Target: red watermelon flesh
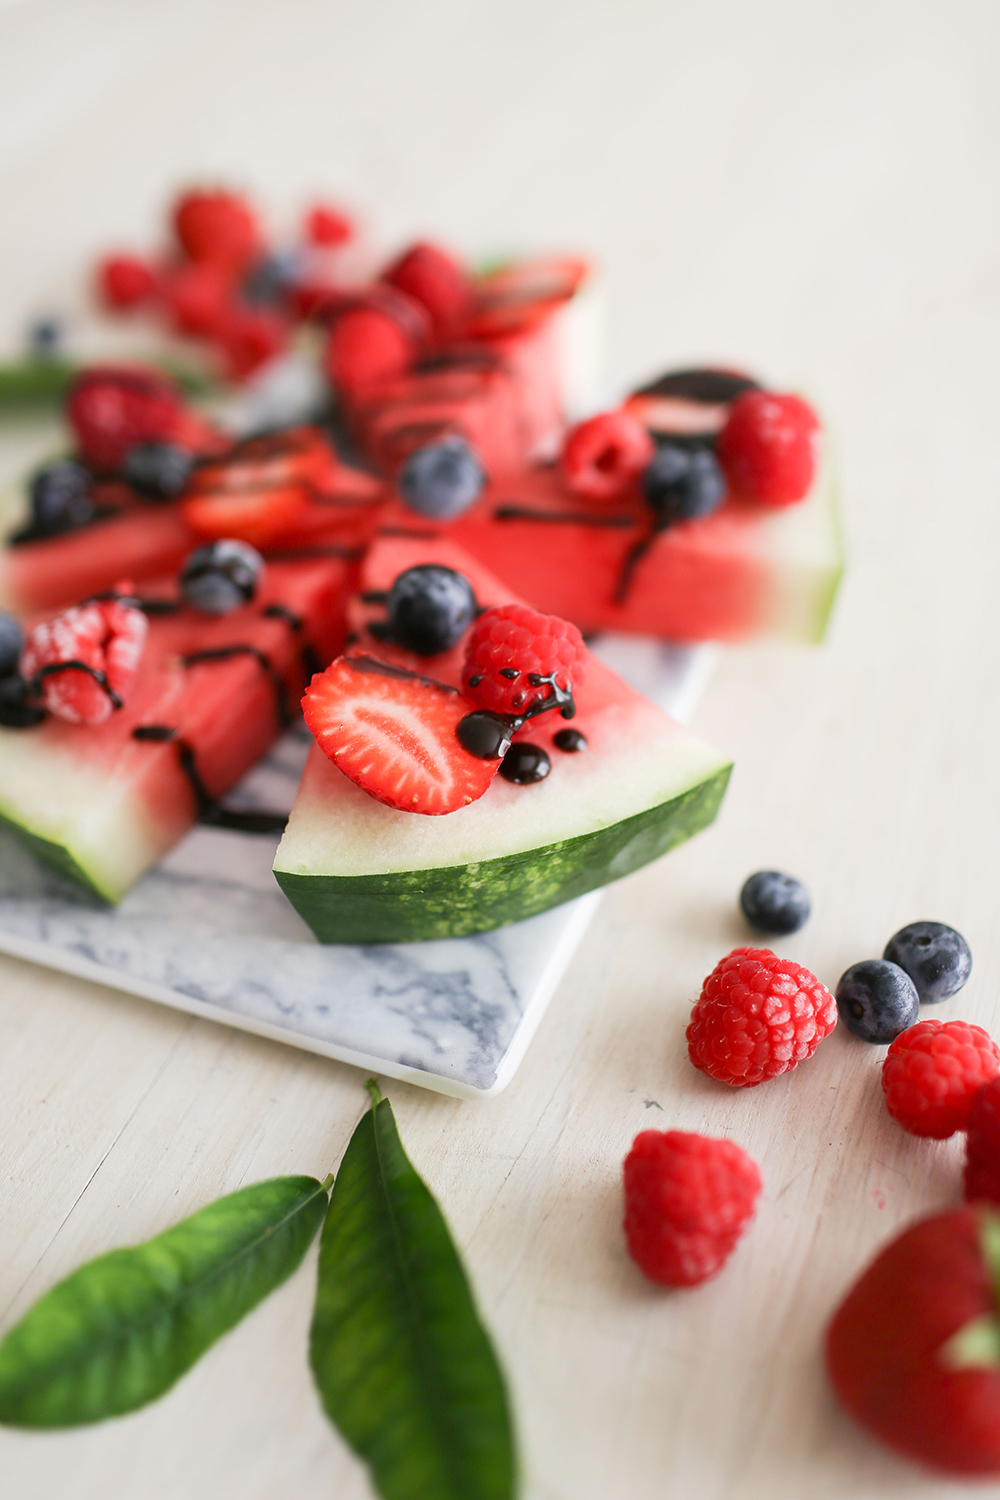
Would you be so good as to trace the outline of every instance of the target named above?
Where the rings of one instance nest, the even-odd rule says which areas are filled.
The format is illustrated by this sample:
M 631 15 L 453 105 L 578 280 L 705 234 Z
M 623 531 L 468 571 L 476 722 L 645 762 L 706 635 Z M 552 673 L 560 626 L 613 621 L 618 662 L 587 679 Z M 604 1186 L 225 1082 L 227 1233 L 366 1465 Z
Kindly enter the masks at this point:
M 190 828 L 204 809 L 199 803 L 226 793 L 265 752 L 296 713 L 299 697 L 312 672 L 330 661 L 343 644 L 345 596 L 355 580 L 355 565 L 327 559 L 267 565 L 256 600 L 223 617 L 209 617 L 182 606 L 175 614 L 153 614 L 136 682 L 124 707 L 99 726 L 87 728 L 49 718 L 33 729 L 0 729 L 0 817 L 40 855 L 107 900 L 115 901 Z M 144 598 L 176 598 L 175 585 L 168 582 L 141 590 Z M 198 661 L 191 657 L 207 651 L 214 655 Z

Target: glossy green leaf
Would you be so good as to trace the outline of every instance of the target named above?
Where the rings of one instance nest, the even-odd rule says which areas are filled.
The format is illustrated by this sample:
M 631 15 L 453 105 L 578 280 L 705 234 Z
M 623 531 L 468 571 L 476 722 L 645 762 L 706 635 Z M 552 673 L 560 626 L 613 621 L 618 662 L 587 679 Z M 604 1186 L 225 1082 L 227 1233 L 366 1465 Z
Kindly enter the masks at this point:
M 207 1349 L 296 1269 L 324 1217 L 328 1184 L 303 1175 L 260 1182 L 222 1198 L 140 1246 L 110 1252 L 85 1265 L 44 1295 L 0 1343 L 0 1422 L 27 1427 L 63 1427 L 92 1422 L 138 1408 L 165 1392 Z
M 516 1488 L 512 1426 L 504 1382 L 489 1337 L 478 1317 L 465 1273 L 439 1208 L 403 1151 L 390 1103 L 373 1088 L 373 1108 L 362 1118 L 347 1148 L 332 1195 L 321 1242 L 317 1298 L 311 1334 L 311 1364 L 326 1411 L 343 1436 L 369 1464 L 374 1484 L 385 1500 L 511 1500 Z

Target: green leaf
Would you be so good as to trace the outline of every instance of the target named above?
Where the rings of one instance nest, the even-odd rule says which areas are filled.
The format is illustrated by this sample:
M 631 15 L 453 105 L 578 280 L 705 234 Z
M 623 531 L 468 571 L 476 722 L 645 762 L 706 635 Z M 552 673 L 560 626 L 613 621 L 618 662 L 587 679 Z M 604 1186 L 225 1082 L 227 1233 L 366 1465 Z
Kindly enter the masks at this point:
M 939 1350 L 939 1358 L 946 1367 L 953 1369 L 996 1369 L 1000 1364 L 1000 1322 L 993 1314 L 984 1314 L 965 1323 Z
M 116 1250 L 86 1264 L 42 1297 L 0 1343 L 0 1422 L 27 1427 L 63 1427 L 92 1422 L 135 1409 L 158 1397 L 195 1363 L 202 1353 L 296 1269 L 324 1216 L 329 1183 L 298 1175 L 260 1182 L 222 1198 L 140 1246 Z
M 311 1333 L 310 1360 L 325 1409 L 344 1437 L 369 1464 L 374 1482 L 384 1500 L 510 1500 L 517 1490 L 512 1426 L 504 1382 L 488 1336 L 477 1315 L 466 1276 L 440 1210 L 403 1151 L 390 1103 L 372 1085 L 373 1107 L 356 1127 L 339 1171 L 322 1235 L 316 1305 Z

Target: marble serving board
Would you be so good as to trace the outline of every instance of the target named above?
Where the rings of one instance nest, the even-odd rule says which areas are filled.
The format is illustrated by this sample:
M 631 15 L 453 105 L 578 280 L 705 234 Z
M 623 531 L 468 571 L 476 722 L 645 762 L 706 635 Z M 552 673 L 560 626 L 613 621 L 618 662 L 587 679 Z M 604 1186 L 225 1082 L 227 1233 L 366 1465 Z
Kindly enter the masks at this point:
M 95 903 L 61 876 L 41 865 L 9 834 L 0 834 L 0 951 L 445 1093 L 465 1097 L 488 1097 L 509 1083 L 601 896 L 598 891 L 514 926 L 462 939 L 390 945 L 319 945 L 275 883 L 271 870 L 277 835 L 250 835 L 199 825 L 113 909 Z M 711 648 L 680 648 L 606 635 L 593 645 L 604 660 L 679 719 L 687 719 L 711 668 Z M 310 741 L 302 723 L 290 732 L 225 801 L 232 807 L 290 809 Z

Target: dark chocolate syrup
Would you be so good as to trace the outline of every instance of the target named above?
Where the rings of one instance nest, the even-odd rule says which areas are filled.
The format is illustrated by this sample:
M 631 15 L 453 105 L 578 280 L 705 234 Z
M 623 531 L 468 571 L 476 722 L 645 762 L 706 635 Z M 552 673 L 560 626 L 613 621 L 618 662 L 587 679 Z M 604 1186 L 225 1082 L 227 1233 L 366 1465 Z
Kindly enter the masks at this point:
M 189 741 L 180 737 L 176 729 L 168 725 L 153 724 L 136 727 L 132 732 L 133 739 L 143 742 L 163 743 L 172 742 L 175 746 L 178 763 L 190 786 L 195 802 L 199 821 L 203 824 L 251 834 L 269 834 L 283 831 L 287 823 L 287 814 L 262 810 L 228 808 L 209 793 L 200 774 L 194 749 Z
M 566 728 L 555 733 L 553 737 L 553 743 L 560 750 L 566 753 L 576 753 L 586 749 L 588 743 L 583 733 L 575 728 Z
M 363 592 L 359 595 L 360 601 L 365 604 L 376 605 L 383 605 L 387 602 L 389 595 L 387 590 L 368 590 Z
M 137 608 L 147 615 L 159 616 L 177 613 L 181 607 L 178 601 L 166 598 L 154 599 L 147 599 L 135 595 L 123 593 L 117 590 L 110 589 L 92 595 L 81 601 L 82 605 L 105 602 L 119 602 L 127 606 Z
M 274 690 L 276 710 L 280 724 L 285 727 L 293 721 L 289 711 L 286 685 L 265 653 L 251 644 L 235 643 L 230 645 L 206 649 L 186 654 L 181 659 L 184 666 L 228 660 L 241 655 L 249 656 L 256 660 L 271 682 Z
M 456 728 L 456 735 L 460 743 L 469 754 L 484 760 L 498 759 L 510 752 L 512 731 L 508 719 L 488 711 L 476 711 L 463 716 Z
M 414 367 L 414 374 L 425 374 L 457 370 L 462 371 L 487 371 L 501 368 L 503 364 L 502 356 L 488 346 L 471 344 L 455 346 L 436 351 L 419 359 Z
M 547 675 L 529 673 L 526 680 L 533 688 L 548 684 L 552 690 L 550 695 L 532 704 L 523 714 L 501 715 L 486 711 L 475 711 L 463 717 L 456 727 L 456 736 L 467 751 L 478 758 L 491 759 L 511 754 L 517 745 L 506 751 L 514 736 L 530 719 L 559 706 L 562 718 L 569 719 L 575 716 L 576 708 L 571 689 L 564 689 L 556 682 L 554 673 Z M 502 669 L 501 675 L 513 681 L 519 674 L 515 669 Z M 529 780 L 539 780 L 548 774 L 547 770 Z M 477 676 L 469 679 L 470 686 L 478 685 Z
M 688 400 L 697 404 L 720 405 L 729 403 L 745 391 L 759 388 L 759 383 L 748 376 L 732 371 L 702 367 L 669 372 L 637 390 L 632 394 L 669 397 Z
M 414 680 L 460 697 L 459 690 L 449 685 L 402 667 L 363 654 L 358 656 L 342 657 L 342 664 L 359 673 L 384 676 L 396 679 Z
M 500 765 L 499 773 L 505 780 L 518 785 L 534 784 L 545 779 L 551 771 L 551 759 L 543 748 L 524 742 L 519 742 L 510 747 Z
M 110 686 L 104 671 L 76 659 L 50 663 L 41 667 L 28 682 L 27 695 L 34 697 L 40 696 L 43 681 L 49 677 L 70 670 L 82 671 L 91 677 L 106 694 L 115 710 L 122 709 L 122 700 Z
M 336 558 L 348 561 L 358 561 L 364 556 L 365 547 L 330 544 L 272 549 L 264 549 L 263 554 L 266 561 L 303 561 L 315 558 Z
M 522 520 L 540 522 L 588 526 L 602 528 L 627 529 L 635 524 L 633 517 L 621 514 L 603 514 L 580 511 L 565 511 L 540 509 L 511 504 L 502 504 L 494 508 L 493 518 L 501 522 Z
M 65 525 L 57 530 L 43 530 L 30 523 L 18 529 L 4 539 L 5 546 L 17 547 L 33 543 L 63 538 L 77 532 L 87 530 L 96 523 L 114 518 L 122 513 L 122 506 L 105 505 L 97 507 L 83 520 Z

